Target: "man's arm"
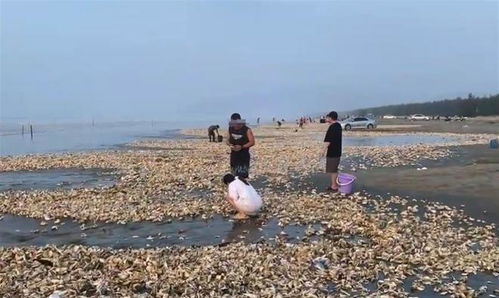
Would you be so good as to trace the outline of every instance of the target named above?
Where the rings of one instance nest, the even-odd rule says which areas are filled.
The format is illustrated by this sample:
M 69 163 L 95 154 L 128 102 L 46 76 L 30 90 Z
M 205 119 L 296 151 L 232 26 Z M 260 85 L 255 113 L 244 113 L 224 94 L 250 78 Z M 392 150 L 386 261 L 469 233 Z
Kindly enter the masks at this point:
M 231 143 L 230 142 L 230 134 L 231 133 L 227 132 L 226 137 L 226 144 L 231 147 L 232 147 Z
M 247 133 L 248 141 L 249 139 L 248 143 L 244 144 L 242 147 L 242 149 L 246 149 L 251 147 L 255 145 L 255 139 L 253 133 L 251 129 L 248 129 Z
M 332 131 L 331 126 L 330 126 L 327 131 L 326 134 L 324 141 L 324 151 L 323 156 L 326 156 L 327 154 L 328 148 L 331 144 L 332 136 Z

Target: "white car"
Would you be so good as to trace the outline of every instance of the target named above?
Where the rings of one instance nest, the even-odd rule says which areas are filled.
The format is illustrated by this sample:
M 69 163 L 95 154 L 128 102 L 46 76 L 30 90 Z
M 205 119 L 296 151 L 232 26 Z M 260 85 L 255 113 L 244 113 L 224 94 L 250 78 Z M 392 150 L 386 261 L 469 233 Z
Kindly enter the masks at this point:
M 396 119 L 397 117 L 393 115 L 385 115 L 384 114 L 383 119 Z
M 429 121 L 431 117 L 420 114 L 415 114 L 411 116 L 410 115 L 410 120 L 416 121 L 419 120 Z
M 354 117 L 356 118 L 351 118 L 344 121 L 340 122 L 341 125 L 344 130 L 349 130 L 353 128 L 361 128 L 372 129 L 376 128 L 377 125 L 375 120 L 370 119 L 363 117 Z

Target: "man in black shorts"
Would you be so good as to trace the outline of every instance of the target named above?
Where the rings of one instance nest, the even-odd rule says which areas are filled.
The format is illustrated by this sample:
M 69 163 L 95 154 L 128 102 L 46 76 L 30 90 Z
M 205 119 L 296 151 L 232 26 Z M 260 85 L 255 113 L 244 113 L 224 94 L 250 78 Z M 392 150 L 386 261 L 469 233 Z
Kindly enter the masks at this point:
M 342 152 L 342 128 L 339 122 L 337 122 L 338 116 L 337 112 L 333 111 L 327 115 L 326 120 L 330 125 L 326 134 L 324 141 L 326 145 L 325 151 L 326 159 L 326 172 L 331 175 L 331 183 L 327 190 L 335 192 L 338 191 L 337 176 L 338 178 L 338 168 Z

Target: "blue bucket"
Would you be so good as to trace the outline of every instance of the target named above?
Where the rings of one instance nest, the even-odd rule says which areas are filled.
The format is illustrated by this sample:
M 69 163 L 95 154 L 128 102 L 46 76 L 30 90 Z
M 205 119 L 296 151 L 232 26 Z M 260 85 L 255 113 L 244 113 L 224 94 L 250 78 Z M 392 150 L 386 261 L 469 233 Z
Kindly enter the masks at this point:
M 490 142 L 490 148 L 494 149 L 498 149 L 499 145 L 499 143 L 498 139 L 492 139 Z

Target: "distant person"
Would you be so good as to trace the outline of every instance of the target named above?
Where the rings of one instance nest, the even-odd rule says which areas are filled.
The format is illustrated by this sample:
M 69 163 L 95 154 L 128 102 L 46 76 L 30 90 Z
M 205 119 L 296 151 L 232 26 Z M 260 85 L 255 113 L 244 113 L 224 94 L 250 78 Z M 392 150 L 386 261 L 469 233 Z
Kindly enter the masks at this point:
M 278 120 L 277 123 L 279 129 L 282 125 L 282 122 Z
M 249 178 L 250 160 L 250 155 L 249 148 L 255 145 L 255 139 L 252 131 L 241 118 L 240 114 L 235 113 L 231 115 L 231 120 L 229 124 L 229 131 L 227 137 L 227 144 L 231 147 L 230 162 L 231 170 L 234 175 L 244 178 Z
M 337 176 L 338 178 L 338 169 L 342 152 L 342 128 L 340 124 L 337 120 L 338 116 L 337 112 L 333 111 L 327 115 L 326 120 L 330 125 L 326 134 L 324 141 L 326 145 L 326 153 L 325 151 L 326 159 L 326 171 L 331 177 L 331 183 L 327 190 L 334 192 L 338 191 Z
M 208 129 L 208 134 L 210 142 L 215 142 L 218 140 L 215 138 L 219 136 L 218 128 L 219 130 L 220 126 L 218 125 L 210 125 Z M 215 137 L 215 133 L 216 131 L 216 135 Z
M 257 120 L 257 125 L 261 124 L 260 123 L 260 117 L 258 117 Z
M 236 209 L 237 213 L 234 217 L 236 219 L 245 219 L 249 216 L 254 216 L 258 214 L 263 205 L 263 200 L 253 187 L 243 178 L 235 176 L 231 174 L 228 174 L 223 177 L 223 181 L 228 187 L 228 193 L 226 198 L 231 205 Z

